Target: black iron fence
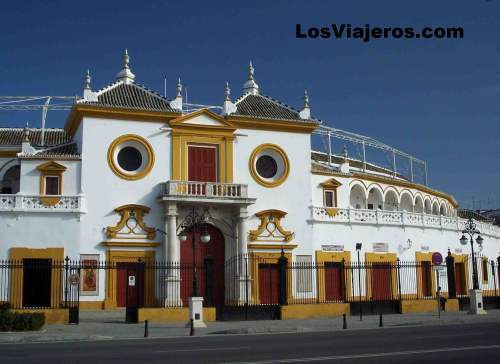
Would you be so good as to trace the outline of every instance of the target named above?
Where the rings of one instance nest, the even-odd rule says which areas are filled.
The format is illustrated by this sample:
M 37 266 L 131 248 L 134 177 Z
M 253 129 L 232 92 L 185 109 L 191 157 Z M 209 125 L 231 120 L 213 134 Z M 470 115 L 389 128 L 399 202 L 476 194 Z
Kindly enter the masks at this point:
M 188 263 L 152 261 L 101 262 L 84 260 L 80 261 L 41 259 L 24 259 L 17 261 L 0 261 L 0 302 L 9 302 L 13 308 L 78 308 L 79 302 L 88 301 L 105 301 L 115 307 L 125 307 L 131 292 L 137 297 L 136 306 L 141 307 L 187 307 L 189 299 L 194 295 L 204 297 L 204 305 L 209 307 L 228 308 L 275 307 L 281 305 L 329 303 L 357 303 L 436 299 L 438 295 L 445 298 L 466 297 L 472 286 L 472 258 L 447 256 L 446 263 L 437 267 L 427 260 L 411 261 L 386 261 L 354 262 L 343 260 L 311 262 L 310 256 L 302 256 L 294 261 L 285 254 L 246 254 L 218 263 L 209 257 L 195 264 Z M 477 254 L 476 261 L 479 286 L 486 298 L 500 297 L 499 276 L 499 262 Z

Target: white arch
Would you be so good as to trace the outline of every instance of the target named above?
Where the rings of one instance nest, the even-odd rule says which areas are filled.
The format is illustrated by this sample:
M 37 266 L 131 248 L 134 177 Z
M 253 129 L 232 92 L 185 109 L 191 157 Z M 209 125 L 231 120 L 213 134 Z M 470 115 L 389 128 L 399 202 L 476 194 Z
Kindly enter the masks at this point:
M 429 214 L 433 213 L 432 212 L 432 202 L 429 196 L 425 196 L 424 199 L 424 213 Z
M 432 203 L 432 214 L 435 215 L 439 215 L 439 204 L 437 200 L 435 198 Z
M 441 201 L 439 209 L 439 214 L 444 216 L 448 216 L 447 211 L 447 205 L 445 201 Z
M 414 199 L 410 191 L 406 190 L 401 191 L 400 200 L 400 209 L 401 211 L 414 212 Z
M 379 209 L 383 209 L 384 200 L 383 199 L 383 191 L 381 187 L 379 185 L 375 184 L 371 184 L 368 189 L 367 208 L 375 210 Z
M 349 199 L 350 203 L 350 208 L 355 209 L 366 209 L 367 207 L 367 200 L 366 195 L 367 195 L 366 191 L 364 187 L 361 183 L 356 183 L 351 186 Z
M 386 190 L 386 193 L 384 199 L 384 209 L 390 211 L 398 211 L 399 209 L 399 200 L 398 195 L 396 191 L 392 189 L 388 189 L 390 190 Z

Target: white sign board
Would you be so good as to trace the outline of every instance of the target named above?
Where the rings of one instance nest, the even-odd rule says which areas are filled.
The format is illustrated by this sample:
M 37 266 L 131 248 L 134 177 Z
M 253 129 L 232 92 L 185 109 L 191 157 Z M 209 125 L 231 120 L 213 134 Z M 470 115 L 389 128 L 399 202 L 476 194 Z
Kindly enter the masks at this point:
M 133 276 L 129 276 L 128 279 L 128 286 L 135 286 L 136 281 L 135 278 L 137 277 Z
M 388 252 L 388 243 L 373 243 L 373 252 L 384 253 L 384 252 Z
M 440 272 L 445 270 L 446 266 L 442 265 L 436 265 L 432 267 L 434 268 L 433 269 L 436 271 L 440 271 Z
M 340 252 L 344 251 L 344 245 L 322 245 L 321 247 L 323 251 L 332 252 Z

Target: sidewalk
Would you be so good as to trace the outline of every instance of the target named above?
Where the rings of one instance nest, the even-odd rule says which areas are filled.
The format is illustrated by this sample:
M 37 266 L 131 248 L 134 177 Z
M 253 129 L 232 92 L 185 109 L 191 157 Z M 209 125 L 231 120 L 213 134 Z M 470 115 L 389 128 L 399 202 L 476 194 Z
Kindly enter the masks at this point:
M 40 332 L 0 332 L 0 343 L 24 343 L 122 339 L 144 339 L 144 324 L 128 324 L 123 322 L 124 312 L 82 311 L 79 325 L 48 325 Z M 283 320 L 216 322 L 208 323 L 207 328 L 196 329 L 195 336 L 234 334 L 294 333 L 320 331 L 337 331 L 342 330 L 343 320 L 341 316 L 335 318 Z M 408 326 L 442 325 L 481 322 L 500 322 L 500 310 L 489 310 L 487 315 L 477 316 L 468 315 L 467 312 L 449 313 L 442 313 L 440 319 L 437 314 L 388 314 L 383 316 L 383 324 L 385 328 Z M 185 337 L 189 336 L 189 329 L 182 324 L 161 324 L 149 323 L 149 338 Z M 371 329 L 379 327 L 379 316 L 364 316 L 361 322 L 358 316 L 347 316 L 347 322 L 348 330 Z

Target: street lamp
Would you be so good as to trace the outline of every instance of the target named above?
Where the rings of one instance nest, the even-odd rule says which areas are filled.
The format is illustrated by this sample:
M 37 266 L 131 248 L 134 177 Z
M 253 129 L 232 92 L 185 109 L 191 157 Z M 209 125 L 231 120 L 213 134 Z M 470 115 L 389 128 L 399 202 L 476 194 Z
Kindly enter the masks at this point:
M 465 225 L 464 231 L 463 229 L 462 234 L 463 234 L 460 240 L 460 244 L 464 246 L 470 242 L 472 258 L 473 270 L 473 289 L 475 290 L 479 289 L 478 276 L 475 253 L 474 250 L 474 236 L 477 235 L 476 242 L 481 248 L 484 239 L 481 237 L 480 232 L 476 227 L 476 225 L 473 219 L 469 218 Z M 469 235 L 469 240 L 465 234 Z
M 201 214 L 197 212 L 193 207 L 191 212 L 186 216 L 184 220 L 181 224 L 182 229 L 178 236 L 181 242 L 186 242 L 188 238 L 188 233 L 192 234 L 191 235 L 192 253 L 192 272 L 193 276 L 192 287 L 192 297 L 198 297 L 198 284 L 197 275 L 195 247 L 195 238 L 196 232 L 200 231 L 200 239 L 202 243 L 206 244 L 210 241 L 211 237 L 207 231 L 206 226 L 207 218 L 206 211 Z
M 465 246 L 470 240 L 471 252 L 472 256 L 473 274 L 473 289 L 469 291 L 470 309 L 469 313 L 474 314 L 482 314 L 486 313 L 483 307 L 482 292 L 479 288 L 477 267 L 475 254 L 474 249 L 474 236 L 478 235 L 477 236 L 476 241 L 480 248 L 482 248 L 483 239 L 480 234 L 473 219 L 469 218 L 465 224 L 465 228 L 462 232 L 462 236 L 460 239 L 460 244 Z M 465 236 L 468 235 L 469 239 Z
M 358 274 L 359 300 L 360 320 L 361 322 L 362 320 L 362 306 L 361 287 L 361 273 L 360 256 L 360 252 L 362 247 L 362 243 L 356 243 L 356 247 L 358 264 Z

